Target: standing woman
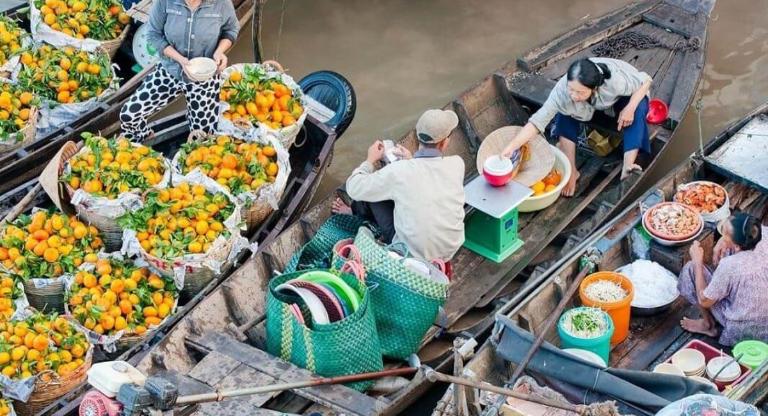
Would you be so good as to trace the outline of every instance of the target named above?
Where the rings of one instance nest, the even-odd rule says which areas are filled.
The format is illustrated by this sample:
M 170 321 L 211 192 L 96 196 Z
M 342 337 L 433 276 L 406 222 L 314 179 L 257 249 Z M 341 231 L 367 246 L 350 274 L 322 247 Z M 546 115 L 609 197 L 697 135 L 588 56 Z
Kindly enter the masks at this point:
M 573 174 L 561 193 L 566 196 L 573 196 L 579 173 L 575 165 L 576 145 L 580 131 L 580 122 L 590 121 L 598 110 L 615 119 L 618 131 L 623 132 L 624 156 L 623 160 L 622 179 L 626 178 L 632 170 L 642 170 L 635 162 L 640 149 L 650 154 L 650 140 L 645 119 L 648 111 L 648 94 L 652 80 L 650 76 L 623 61 L 609 58 L 585 58 L 572 63 L 569 67 L 566 75 L 559 80 L 540 109 L 530 117 L 529 121 L 512 140 L 501 155 L 510 157 L 513 152 L 538 134 L 542 134 L 547 126 L 554 117 L 553 135 L 559 136 L 559 146 L 569 158 Z
M 147 125 L 147 118 L 181 94 L 185 95 L 187 102 L 187 116 L 191 130 L 202 130 L 213 133 L 216 124 L 219 92 L 222 80 L 218 73 L 206 82 L 194 82 L 184 73 L 189 60 L 198 57 L 214 58 L 219 72 L 227 66 L 226 52 L 237 38 L 240 27 L 231 0 L 154 0 L 149 20 L 149 41 L 161 54 L 160 62 L 120 111 L 121 129 L 125 136 L 134 141 L 142 141 L 152 134 Z

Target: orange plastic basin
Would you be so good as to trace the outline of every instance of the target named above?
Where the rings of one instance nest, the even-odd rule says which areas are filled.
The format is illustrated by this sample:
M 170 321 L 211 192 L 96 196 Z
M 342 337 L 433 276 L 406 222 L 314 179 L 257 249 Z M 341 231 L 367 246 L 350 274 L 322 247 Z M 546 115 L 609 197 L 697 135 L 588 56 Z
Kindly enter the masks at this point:
M 619 273 L 603 271 L 590 274 L 581 283 L 579 289 L 579 296 L 581 301 L 584 306 L 597 307 L 607 312 L 610 316 L 614 325 L 614 332 L 610 341 L 613 346 L 623 341 L 628 336 L 631 308 L 631 304 L 634 294 L 634 290 L 631 281 L 625 276 Z M 592 300 L 586 296 L 585 289 L 591 284 L 600 280 L 605 280 L 613 282 L 620 285 L 628 294 L 624 299 L 613 302 L 604 302 Z

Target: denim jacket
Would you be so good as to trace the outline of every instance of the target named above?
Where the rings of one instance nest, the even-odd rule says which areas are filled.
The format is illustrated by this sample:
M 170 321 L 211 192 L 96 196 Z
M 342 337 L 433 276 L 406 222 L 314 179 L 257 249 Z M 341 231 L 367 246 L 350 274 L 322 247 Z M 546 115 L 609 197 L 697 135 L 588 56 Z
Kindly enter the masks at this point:
M 162 51 L 168 46 L 172 46 L 183 56 L 189 59 L 197 57 L 212 57 L 221 39 L 230 39 L 234 44 L 238 35 L 240 26 L 231 0 L 203 0 L 196 10 L 191 11 L 184 0 L 154 0 L 149 19 L 149 41 L 158 51 L 161 57 L 161 64 L 171 75 L 178 79 L 182 78 L 182 70 L 181 65 L 167 57 Z

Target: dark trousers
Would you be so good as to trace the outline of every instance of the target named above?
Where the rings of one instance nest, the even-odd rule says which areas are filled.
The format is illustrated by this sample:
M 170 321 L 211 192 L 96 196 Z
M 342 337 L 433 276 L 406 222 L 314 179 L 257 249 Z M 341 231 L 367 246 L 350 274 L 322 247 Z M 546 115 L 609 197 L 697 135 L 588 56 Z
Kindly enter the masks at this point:
M 375 202 L 352 201 L 351 207 L 353 214 L 373 223 L 376 224 L 381 234 L 380 240 L 387 244 L 391 243 L 395 233 L 394 222 L 394 202 L 390 200 L 385 201 Z
M 647 97 L 640 102 L 635 111 L 633 123 L 622 130 L 624 152 L 637 149 L 650 154 L 651 151 L 650 146 L 649 129 L 646 122 L 646 117 L 649 107 Z M 572 117 L 558 113 L 554 118 L 553 135 L 557 137 L 564 137 L 569 140 L 578 143 L 579 134 L 581 129 L 581 121 L 577 120 Z M 629 102 L 629 97 L 622 97 L 614 104 L 613 109 L 616 116 L 610 116 L 599 110 L 595 111 L 592 121 L 615 128 L 617 123 L 618 115 Z

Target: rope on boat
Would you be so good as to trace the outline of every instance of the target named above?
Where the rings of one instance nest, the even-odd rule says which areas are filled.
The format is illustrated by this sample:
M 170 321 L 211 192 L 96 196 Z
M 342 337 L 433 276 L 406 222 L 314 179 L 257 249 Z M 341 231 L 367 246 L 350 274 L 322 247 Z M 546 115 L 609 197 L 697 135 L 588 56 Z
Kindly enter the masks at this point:
M 701 96 L 696 102 L 695 107 L 697 115 L 698 128 L 699 142 L 699 151 L 701 156 L 704 156 L 704 152 L 703 145 L 704 142 L 702 128 L 702 121 L 701 116 L 703 105 Z
M 641 49 L 662 48 L 674 51 L 693 51 L 699 49 L 702 43 L 700 37 L 693 37 L 687 40 L 681 39 L 671 45 L 664 42 L 653 36 L 633 31 L 628 31 L 609 38 L 604 41 L 600 44 L 591 50 L 596 56 L 617 59 L 621 58 L 629 49 Z

